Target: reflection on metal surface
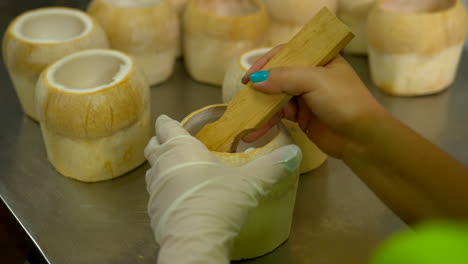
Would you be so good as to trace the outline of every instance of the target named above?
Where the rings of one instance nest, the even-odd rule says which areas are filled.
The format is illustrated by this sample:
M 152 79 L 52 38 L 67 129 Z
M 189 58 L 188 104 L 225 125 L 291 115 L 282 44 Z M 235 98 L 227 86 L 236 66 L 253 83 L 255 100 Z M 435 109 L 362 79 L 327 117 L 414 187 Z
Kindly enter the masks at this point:
M 351 171 L 338 161 L 330 158 L 329 162 L 314 172 L 302 176 L 299 188 L 292 234 L 290 239 L 291 263 L 364 263 L 367 256 L 382 239 L 389 233 L 404 228 L 404 224 L 384 205 L 377 198 L 369 189 L 363 187 L 363 183 L 355 177 Z
M 3 126 L 0 131 L 0 195 L 39 247 L 50 263 L 156 263 L 157 247 L 154 241 L 146 211 L 147 198 L 144 177 L 148 165 L 141 166 L 127 175 L 117 179 L 95 184 L 82 183 L 60 176 L 48 162 L 38 124 L 23 115 L 10 81 L 2 64 L 0 64 L 0 78 L 2 86 L 0 100 L 0 122 Z M 318 169 L 301 177 L 297 197 L 291 238 L 271 254 L 244 263 L 262 264 L 313 263 L 365 263 L 368 255 L 378 243 L 405 226 L 341 161 L 331 159 Z M 468 165 L 468 122 L 466 122 L 468 97 L 467 82 L 468 60 L 465 53 L 457 78 L 453 86 L 442 94 L 419 98 L 397 98 L 382 93 L 370 84 L 365 57 L 347 57 L 374 95 L 396 116 Z M 221 102 L 221 88 L 198 84 L 189 78 L 182 66 L 182 61 L 178 61 L 175 74 L 167 82 L 152 88 L 152 121 L 162 112 L 179 120 L 195 110 L 207 105 Z M 83 8 L 87 1 L 48 1 L 19 0 L 0 2 L 0 30 L 4 30 L 10 19 L 21 11 L 41 5 L 60 3 Z
M 397 98 L 386 103 L 387 108 L 395 115 L 399 117 L 404 123 L 409 124 L 410 127 L 430 140 L 440 140 L 447 126 L 448 118 L 448 110 L 450 93 L 445 92 L 434 96 L 427 96 L 416 98 Z

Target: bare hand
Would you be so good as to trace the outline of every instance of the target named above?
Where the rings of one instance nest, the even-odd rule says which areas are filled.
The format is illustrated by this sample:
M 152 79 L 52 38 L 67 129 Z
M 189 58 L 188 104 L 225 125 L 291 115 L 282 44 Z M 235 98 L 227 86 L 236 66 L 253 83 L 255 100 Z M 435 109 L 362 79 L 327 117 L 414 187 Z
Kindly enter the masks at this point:
M 353 125 L 370 114 L 384 110 L 372 96 L 352 68 L 343 57 L 337 56 L 329 63 L 323 67 L 297 68 L 290 67 L 286 68 L 275 68 L 269 71 L 269 75 L 266 81 L 254 83 L 254 88 L 266 93 L 286 93 L 295 97 L 262 128 L 246 136 L 244 141 L 254 141 L 284 118 L 297 122 L 301 128 L 316 145 L 329 155 L 340 158 L 349 141 L 353 139 Z M 251 74 L 261 69 L 284 46 L 278 46 L 257 61 L 247 73 L 243 81 L 245 83 L 249 82 Z

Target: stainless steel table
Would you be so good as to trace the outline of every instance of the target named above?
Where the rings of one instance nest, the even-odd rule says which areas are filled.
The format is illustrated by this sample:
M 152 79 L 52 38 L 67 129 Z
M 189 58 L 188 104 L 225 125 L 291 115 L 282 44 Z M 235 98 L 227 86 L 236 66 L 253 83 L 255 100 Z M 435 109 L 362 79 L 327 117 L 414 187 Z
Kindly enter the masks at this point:
M 144 174 L 149 165 L 144 165 L 125 176 L 111 181 L 93 184 L 82 183 L 63 177 L 48 163 L 44 146 L 38 124 L 23 115 L 16 95 L 3 65 L 0 65 L 1 90 L 0 102 L 0 196 L 49 262 L 56 263 L 156 263 L 157 248 L 152 235 L 146 210 L 148 196 L 145 189 Z M 365 263 L 368 255 L 376 245 L 393 233 L 406 228 L 405 224 L 396 216 L 339 160 L 329 159 L 325 164 L 315 171 L 301 177 L 291 236 L 287 242 L 271 254 L 245 263 L 323 263 Z M 370 83 L 365 57 L 347 57 L 376 97 L 397 117 L 466 164 L 468 158 L 468 121 L 468 101 L 468 60 L 466 52 L 455 83 L 447 92 L 437 95 L 418 98 L 396 98 L 381 93 Z M 206 105 L 221 102 L 221 89 L 193 82 L 187 75 L 180 60 L 170 81 L 152 88 L 152 117 L 165 113 L 179 120 L 189 113 Z M 41 5 L 62 4 L 84 8 L 86 1 L 51 1 L 17 0 L 0 2 L 0 32 L 3 32 L 10 19 L 21 11 Z

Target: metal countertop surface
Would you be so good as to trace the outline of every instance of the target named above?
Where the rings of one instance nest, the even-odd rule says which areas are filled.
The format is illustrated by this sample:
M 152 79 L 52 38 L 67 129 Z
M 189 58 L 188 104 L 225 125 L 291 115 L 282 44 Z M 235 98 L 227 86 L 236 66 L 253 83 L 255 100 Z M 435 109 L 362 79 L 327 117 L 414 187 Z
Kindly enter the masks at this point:
M 156 263 L 157 252 L 146 209 L 148 198 L 143 177 L 149 165 L 145 164 L 130 173 L 114 180 L 92 184 L 78 182 L 61 176 L 47 160 L 39 125 L 23 115 L 13 87 L 2 63 L 0 69 L 0 125 L 0 196 L 50 263 Z M 290 239 L 275 251 L 263 257 L 242 263 L 283 263 L 314 263 L 321 264 L 344 263 L 352 264 L 365 263 L 369 255 L 378 244 L 392 234 L 406 228 L 405 224 L 378 199 L 341 161 L 330 159 L 315 171 L 301 176 Z M 468 99 L 468 58 L 465 50 L 455 84 L 447 91 L 438 95 L 416 98 L 403 98 L 393 97 L 380 92 L 370 83 L 366 57 L 346 56 L 378 100 L 398 118 L 466 164 L 468 164 Z M 179 120 L 195 110 L 207 105 L 221 102 L 221 88 L 196 83 L 189 78 L 183 67 L 183 63 L 179 60 L 174 74 L 169 81 L 151 88 L 153 121 L 161 112 Z M 84 8 L 88 1 L 47 1 L 18 0 L 0 2 L 0 32 L 2 33 L 12 18 L 24 10 L 49 5 L 63 5 Z

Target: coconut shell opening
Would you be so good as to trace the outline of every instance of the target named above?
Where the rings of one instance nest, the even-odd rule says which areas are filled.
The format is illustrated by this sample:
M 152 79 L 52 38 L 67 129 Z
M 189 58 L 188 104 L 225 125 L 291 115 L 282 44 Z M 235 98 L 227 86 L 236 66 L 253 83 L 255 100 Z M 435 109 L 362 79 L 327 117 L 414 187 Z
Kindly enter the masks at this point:
M 263 56 L 269 51 L 272 49 L 270 48 L 263 48 L 261 49 L 257 49 L 249 51 L 243 54 L 240 58 L 240 63 L 242 70 L 246 71 L 259 59 Z
M 120 7 L 150 7 L 161 3 L 164 0 L 103 0 L 106 2 L 112 5 Z
M 216 105 L 207 107 L 196 113 L 188 117 L 186 120 L 182 121 L 184 127 L 191 135 L 195 136 L 204 126 L 217 120 L 222 116 L 226 109 L 226 105 Z M 267 133 L 257 140 L 255 142 L 247 143 L 241 140 L 238 145 L 236 152 L 237 153 L 247 152 L 251 150 L 263 147 L 273 140 L 279 133 L 279 128 L 275 127 Z
M 440 12 L 451 8 L 456 5 L 456 0 L 419 0 L 415 1 L 399 0 L 382 0 L 381 4 L 380 4 L 382 8 L 395 11 L 413 13 L 421 13 Z
M 122 80 L 127 76 L 131 68 L 132 62 L 127 56 L 119 52 L 108 50 L 88 50 L 90 51 L 80 52 L 65 58 L 53 65 L 47 76 L 50 82 L 60 89 L 76 92 L 86 92 L 103 89 L 109 87 Z
M 61 8 L 46 8 L 28 12 L 19 17 L 13 28 L 13 31 L 16 36 L 31 42 L 42 42 L 49 43 L 70 41 L 81 37 L 89 33 L 93 27 L 93 21 L 86 14 L 76 10 Z
M 198 8 L 210 13 L 214 14 L 218 16 L 232 17 L 241 16 L 245 16 L 253 14 L 259 12 L 260 8 L 256 2 L 252 0 L 195 0 L 195 6 Z

